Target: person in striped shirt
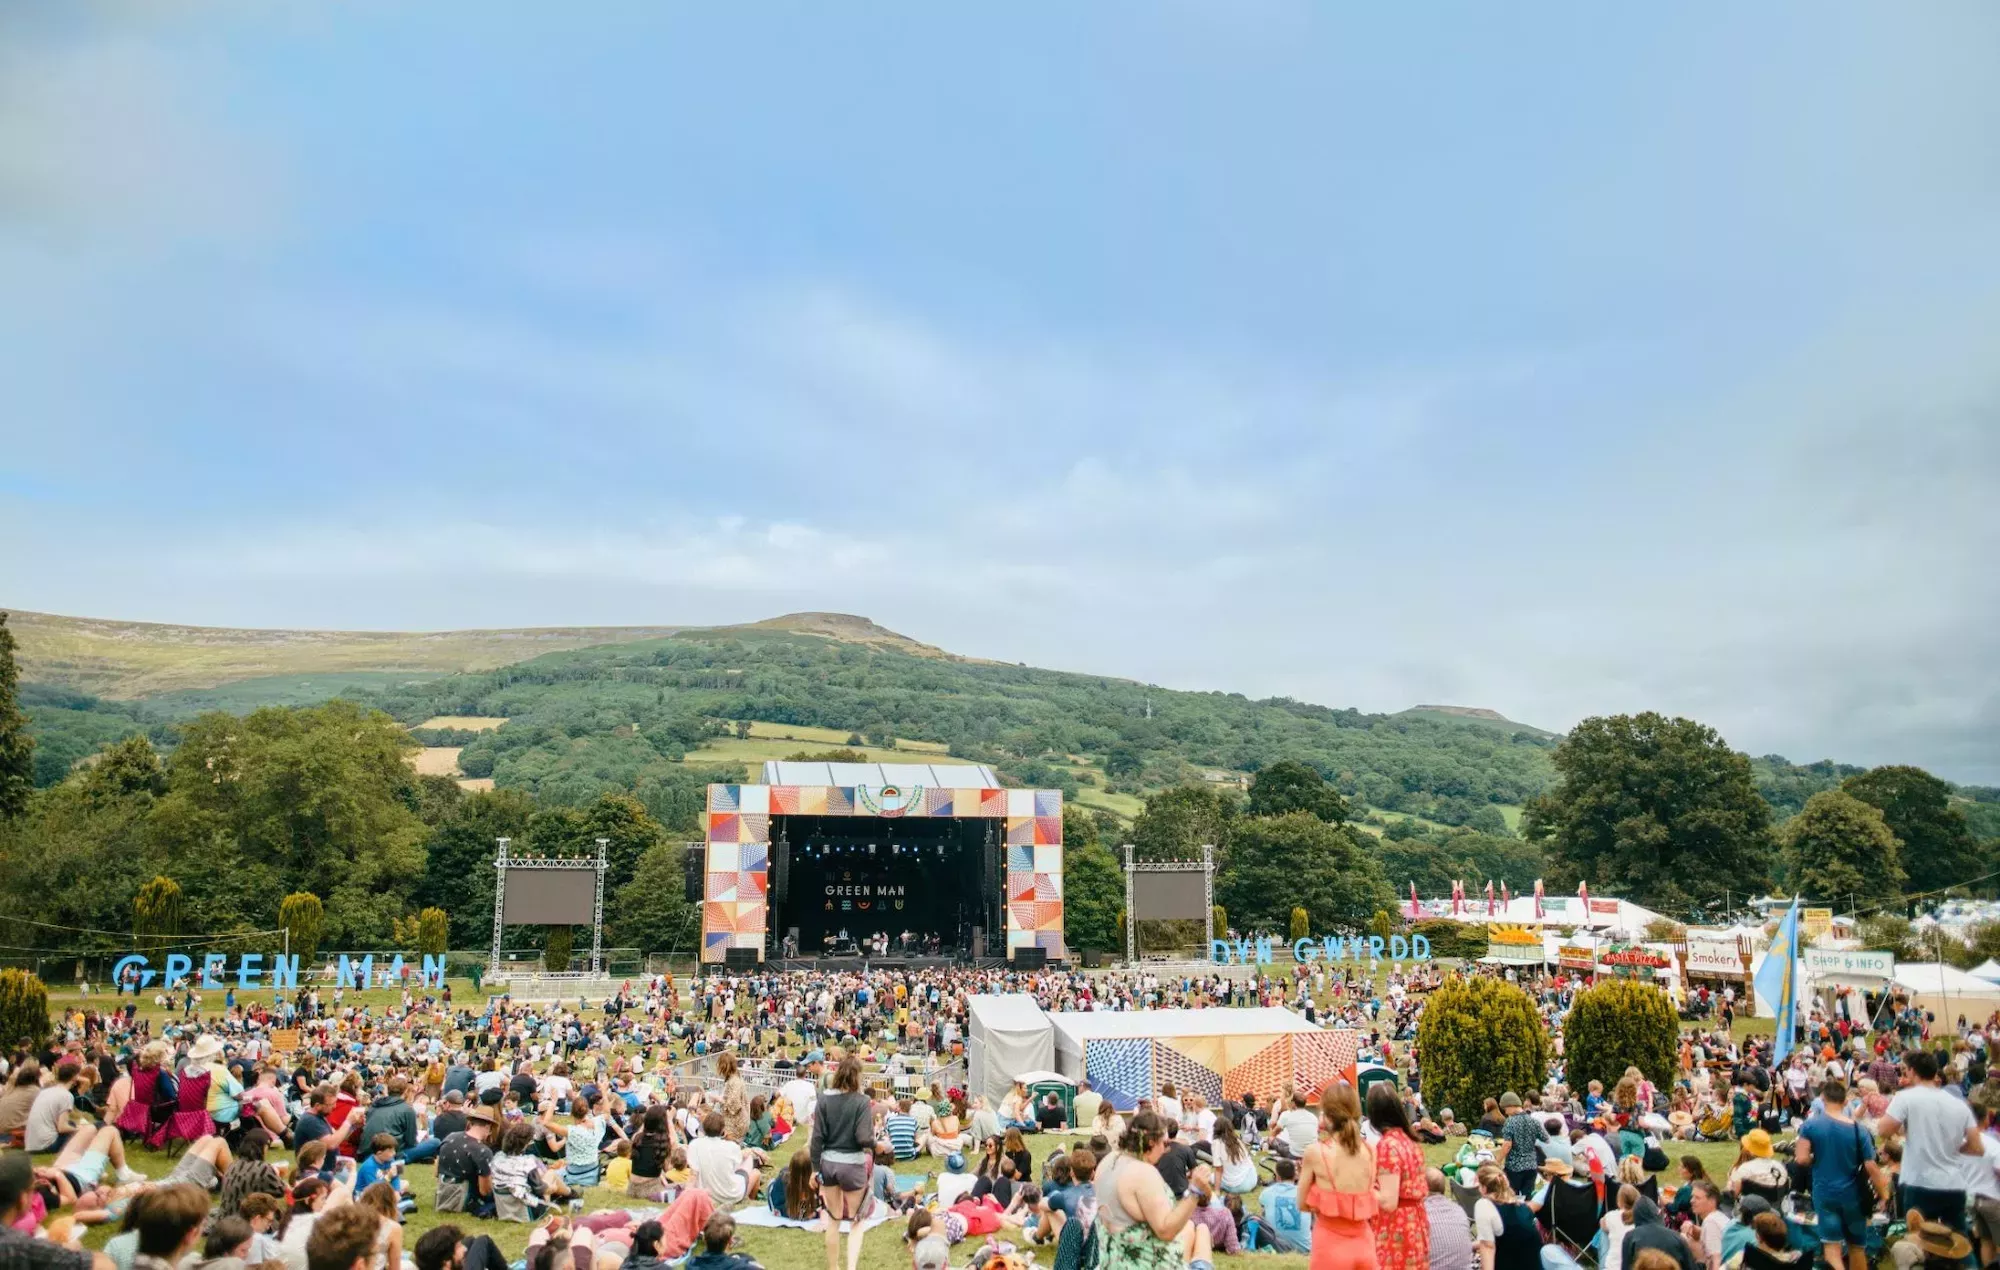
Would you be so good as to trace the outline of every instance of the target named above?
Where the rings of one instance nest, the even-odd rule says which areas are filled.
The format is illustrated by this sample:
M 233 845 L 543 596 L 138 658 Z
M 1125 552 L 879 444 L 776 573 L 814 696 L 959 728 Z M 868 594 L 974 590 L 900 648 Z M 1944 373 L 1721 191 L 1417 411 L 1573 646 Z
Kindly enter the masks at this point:
M 906 1096 L 899 1099 L 896 1110 L 889 1113 L 884 1119 L 884 1129 L 896 1159 L 900 1161 L 915 1159 L 920 1152 L 919 1129 L 915 1117 L 911 1115 L 912 1101 Z

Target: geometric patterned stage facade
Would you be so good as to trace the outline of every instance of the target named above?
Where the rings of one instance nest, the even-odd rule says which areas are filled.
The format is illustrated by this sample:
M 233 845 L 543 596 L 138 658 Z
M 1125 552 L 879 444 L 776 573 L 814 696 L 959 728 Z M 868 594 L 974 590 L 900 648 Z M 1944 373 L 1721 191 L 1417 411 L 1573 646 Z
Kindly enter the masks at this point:
M 767 949 L 771 819 L 772 815 L 977 818 L 1004 820 L 1007 950 L 1042 947 L 1050 961 L 1066 959 L 1063 937 L 1062 793 L 1054 790 L 931 788 L 919 786 L 814 786 L 719 783 L 708 787 L 701 961 L 719 964 L 728 948 Z
M 1093 1088 L 1118 1110 L 1131 1110 L 1141 1098 L 1157 1098 L 1161 1085 L 1172 1083 L 1179 1090 L 1197 1090 L 1211 1107 L 1249 1092 L 1269 1095 L 1288 1079 L 1313 1099 L 1325 1085 L 1340 1080 L 1354 1082 L 1358 1059 L 1358 1033 L 1347 1029 L 1255 1035 L 1191 1036 L 1168 1038 L 1093 1038 L 1084 1040 L 1084 1073 Z

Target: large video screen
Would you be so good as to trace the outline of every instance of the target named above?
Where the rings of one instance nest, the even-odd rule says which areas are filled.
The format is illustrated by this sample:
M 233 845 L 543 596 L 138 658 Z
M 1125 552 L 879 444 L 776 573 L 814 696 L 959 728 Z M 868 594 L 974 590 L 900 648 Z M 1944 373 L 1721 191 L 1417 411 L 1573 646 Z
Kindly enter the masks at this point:
M 503 919 L 505 923 L 523 925 L 588 925 L 592 922 L 595 905 L 596 869 L 586 866 L 572 869 L 508 869 L 505 881 Z
M 1133 874 L 1133 908 L 1138 920 L 1204 920 L 1209 917 L 1203 873 L 1199 871 L 1187 872 L 1137 872 Z

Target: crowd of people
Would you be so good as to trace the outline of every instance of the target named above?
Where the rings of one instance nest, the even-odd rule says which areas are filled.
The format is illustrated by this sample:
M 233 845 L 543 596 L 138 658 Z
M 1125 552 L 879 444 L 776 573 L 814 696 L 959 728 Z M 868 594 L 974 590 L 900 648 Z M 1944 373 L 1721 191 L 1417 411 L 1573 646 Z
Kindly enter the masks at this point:
M 531 1225 L 525 1270 L 751 1269 L 734 1242 L 737 1223 L 818 1225 L 830 1267 L 857 1266 L 867 1228 L 893 1216 L 917 1270 L 974 1262 L 1003 1270 L 1020 1249 L 1042 1248 L 1058 1270 L 1212 1266 L 1215 1255 L 1267 1250 L 1308 1254 L 1315 1270 L 1548 1270 L 1588 1251 L 1608 1270 L 1780 1270 L 1818 1254 L 1856 1270 L 1885 1245 L 1902 1266 L 1968 1239 L 1989 1263 L 2000 1257 L 2000 1081 L 1987 1081 L 1987 1055 L 2000 1024 L 1932 1035 L 1936 1021 L 1893 1013 L 1881 1031 L 1809 1016 L 1786 1063 L 1723 1029 L 1688 1028 L 1670 1080 L 1630 1072 L 1611 1089 L 1565 1082 L 1561 1023 L 1581 980 L 1560 974 L 1522 982 L 1551 1032 L 1556 1058 L 1543 1085 L 1463 1109 L 1427 1106 L 1415 1029 L 1444 972 L 1432 964 L 1371 968 L 1320 964 L 1179 973 L 937 968 L 765 971 L 629 983 L 590 1007 L 402 989 L 387 1006 L 318 991 L 206 1004 L 185 996 L 144 1012 L 135 997 L 69 1007 L 46 1047 L 8 1056 L 0 1085 L 0 1167 L 0 1270 L 494 1270 L 508 1263 L 486 1221 Z M 935 1074 L 965 1049 L 972 994 L 1024 992 L 1050 1011 L 1285 1005 L 1360 1036 L 1365 1058 L 1401 1075 L 1366 1088 L 1251 1090 L 1216 1103 L 1171 1084 L 1123 1110 L 1085 1084 L 1069 1101 L 1018 1086 L 993 1101 Z M 1717 1179 L 1678 1143 L 1733 1140 L 1738 1163 Z M 401 1221 L 422 1202 L 448 1219 L 405 1246 Z M 102 1253 L 82 1252 L 84 1230 L 116 1226 Z M 164 1149 L 173 1163 L 161 1178 L 136 1168 Z M 1425 1146 L 1457 1152 L 1441 1169 L 1425 1166 Z

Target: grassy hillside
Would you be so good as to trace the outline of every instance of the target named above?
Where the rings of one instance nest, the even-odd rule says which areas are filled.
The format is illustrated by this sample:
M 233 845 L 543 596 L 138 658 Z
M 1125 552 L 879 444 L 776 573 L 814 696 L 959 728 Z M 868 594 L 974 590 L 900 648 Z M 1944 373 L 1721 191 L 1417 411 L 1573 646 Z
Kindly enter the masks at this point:
M 246 683 L 260 686 L 204 701 L 197 708 L 239 709 L 248 704 L 280 704 L 323 699 L 354 686 L 380 687 L 417 676 L 496 668 L 554 651 L 655 639 L 689 628 L 679 626 L 571 627 L 415 632 L 276 630 L 205 627 L 81 618 L 14 610 L 9 613 L 23 679 L 115 700 L 155 698 L 163 694 Z M 800 612 L 759 622 L 746 629 L 815 635 L 823 639 L 940 658 L 949 655 L 853 615 Z M 340 682 L 358 674 L 374 682 Z M 287 691 L 289 685 L 301 685 L 304 695 Z
M 993 764 L 1012 782 L 1062 788 L 1080 802 L 1130 816 L 1143 793 L 1211 772 L 1243 772 L 1285 756 L 1315 762 L 1357 801 L 1453 824 L 1465 824 L 1485 808 L 1517 804 L 1543 790 L 1550 776 L 1547 741 L 1452 719 L 1401 719 L 1280 700 L 1252 701 L 1236 694 L 1151 691 L 1129 681 L 946 658 L 780 630 L 736 628 L 553 654 L 493 671 L 447 676 L 385 690 L 375 700 L 413 725 L 441 716 L 505 717 L 505 726 L 462 739 L 461 770 L 562 801 L 585 800 L 608 788 L 636 788 L 648 802 L 677 803 L 691 770 L 746 772 L 763 759 L 846 742 L 858 733 L 871 757 L 933 761 L 938 754 Z M 747 738 L 735 736 L 736 720 L 754 721 Z

